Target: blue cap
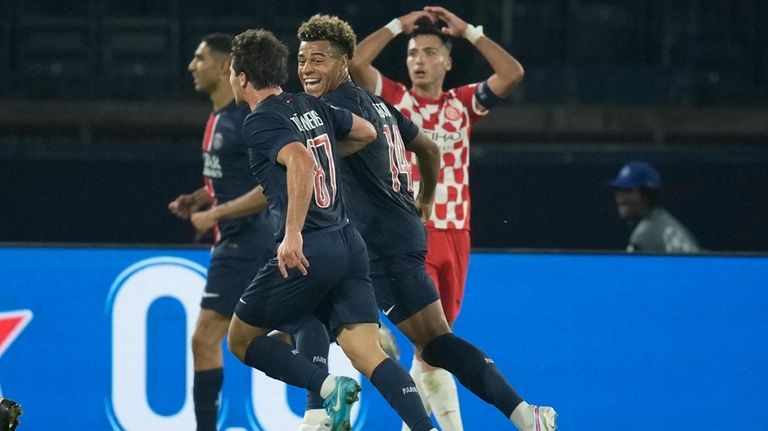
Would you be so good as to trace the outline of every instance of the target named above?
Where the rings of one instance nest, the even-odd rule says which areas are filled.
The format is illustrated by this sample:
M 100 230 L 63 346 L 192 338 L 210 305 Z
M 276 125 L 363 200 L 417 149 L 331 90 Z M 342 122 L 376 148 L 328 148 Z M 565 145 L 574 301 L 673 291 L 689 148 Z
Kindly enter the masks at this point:
M 653 189 L 660 189 L 662 184 L 660 175 L 656 169 L 648 163 L 640 161 L 632 161 L 623 166 L 616 177 L 610 181 L 610 186 L 621 189 L 644 188 Z

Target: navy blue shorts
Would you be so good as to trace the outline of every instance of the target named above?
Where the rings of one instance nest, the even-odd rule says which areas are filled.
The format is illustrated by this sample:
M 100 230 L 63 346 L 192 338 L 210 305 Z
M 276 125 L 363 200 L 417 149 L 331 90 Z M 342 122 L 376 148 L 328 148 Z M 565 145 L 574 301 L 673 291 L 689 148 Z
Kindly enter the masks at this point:
M 236 258 L 213 258 L 209 266 L 206 286 L 202 295 L 201 308 L 215 311 L 223 315 L 231 316 L 240 297 L 260 267 L 264 265 L 264 261 Z
M 270 329 L 280 328 L 314 314 L 335 334 L 340 326 L 346 324 L 379 322 L 374 292 L 369 275 L 368 254 L 361 236 L 353 226 L 349 224 L 340 229 L 331 231 L 317 231 L 304 234 L 304 254 L 309 262 L 308 275 L 303 277 L 297 269 L 290 269 L 288 278 L 283 278 L 278 269 L 276 256 L 272 258 L 257 274 L 238 302 L 235 311 L 239 319 L 253 326 Z
M 371 261 L 371 276 L 375 289 L 378 306 L 392 323 L 397 324 L 412 316 L 440 298 L 434 285 L 425 268 L 425 251 L 419 251 L 384 257 Z
M 226 316 L 231 316 L 240 297 L 258 271 L 274 253 L 274 237 L 252 229 L 249 231 L 242 231 L 226 237 L 219 243 L 215 245 L 211 253 L 212 257 L 209 266 L 206 286 L 202 296 L 201 308 L 215 311 Z

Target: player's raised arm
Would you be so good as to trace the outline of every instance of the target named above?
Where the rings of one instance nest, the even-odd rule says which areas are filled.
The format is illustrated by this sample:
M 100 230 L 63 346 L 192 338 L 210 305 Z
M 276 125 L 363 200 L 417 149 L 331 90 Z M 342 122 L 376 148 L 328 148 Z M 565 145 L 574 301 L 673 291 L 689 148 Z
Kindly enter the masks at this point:
M 283 277 L 288 277 L 287 268 L 296 268 L 305 276 L 309 263 L 303 253 L 303 242 L 302 231 L 309 208 L 313 187 L 315 162 L 313 157 L 308 151 L 304 144 L 297 141 L 288 144 L 281 148 L 277 155 L 277 162 L 286 166 L 286 177 L 288 201 L 286 210 L 285 235 L 277 250 L 278 267 Z
M 207 231 L 221 221 L 233 219 L 261 212 L 267 208 L 267 200 L 260 185 L 252 189 L 252 190 L 237 198 L 215 206 L 205 211 L 193 213 L 190 218 L 192 223 L 197 231 L 202 233 Z
M 428 14 L 424 11 L 415 11 L 394 19 L 389 23 L 367 37 L 356 46 L 354 56 L 350 59 L 349 66 L 349 71 L 353 79 L 357 85 L 370 91 L 375 92 L 378 79 L 380 73 L 372 64 L 375 59 L 381 52 L 396 36 L 402 32 L 409 34 L 413 31 L 414 24 L 418 18 Z
M 511 92 L 522 80 L 524 73 L 522 65 L 507 51 L 484 34 L 481 26 L 476 27 L 468 23 L 443 7 L 428 6 L 423 8 L 436 19 L 444 21 L 447 25 L 442 31 L 455 37 L 463 37 L 472 43 L 488 62 L 494 71 L 493 75 L 487 80 L 489 89 L 499 98 L 507 97 Z
M 346 157 L 357 152 L 376 139 L 377 134 L 375 129 L 371 123 L 361 117 L 351 113 L 352 117 L 352 126 L 348 135 L 340 141 L 339 152 L 339 157 Z

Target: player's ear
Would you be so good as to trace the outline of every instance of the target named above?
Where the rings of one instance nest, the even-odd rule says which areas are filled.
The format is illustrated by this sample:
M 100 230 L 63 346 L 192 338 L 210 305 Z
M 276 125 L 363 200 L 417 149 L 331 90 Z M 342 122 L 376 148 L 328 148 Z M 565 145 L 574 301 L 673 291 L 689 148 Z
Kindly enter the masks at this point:
M 348 72 L 349 68 L 349 59 L 347 55 L 343 53 L 340 57 L 340 65 L 342 70 Z
M 444 64 L 446 71 L 450 71 L 452 68 L 452 59 L 449 55 L 445 57 Z
M 244 72 L 240 72 L 238 75 L 238 78 L 240 86 L 244 89 L 246 88 L 248 81 L 247 77 Z

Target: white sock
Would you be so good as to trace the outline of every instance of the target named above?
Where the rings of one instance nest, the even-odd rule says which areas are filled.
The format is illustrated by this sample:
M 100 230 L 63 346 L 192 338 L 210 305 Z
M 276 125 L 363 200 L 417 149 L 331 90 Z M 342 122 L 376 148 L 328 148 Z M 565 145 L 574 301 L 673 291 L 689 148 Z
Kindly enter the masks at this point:
M 327 398 L 332 392 L 335 388 L 336 384 L 336 380 L 335 376 L 329 375 L 322 384 L 320 391 L 320 396 L 323 398 Z
M 424 390 L 424 394 L 433 410 L 435 418 L 438 424 L 443 431 L 463 431 L 463 427 L 461 417 L 458 396 L 457 387 L 453 377 L 449 372 L 443 369 L 438 369 L 431 371 L 422 371 L 421 375 L 421 379 Z
M 535 424 L 534 425 L 533 419 L 534 419 L 532 410 L 530 409 L 530 405 L 523 400 L 513 411 L 511 415 L 510 414 L 510 419 L 519 431 L 527 431 L 533 429 Z
M 303 424 L 315 425 L 319 425 L 325 422 L 329 417 L 325 409 L 310 409 L 305 411 L 303 420 Z
M 428 416 L 431 412 L 431 408 L 427 399 L 424 394 L 424 390 L 421 377 L 421 364 L 419 360 L 414 356 L 411 367 L 409 373 L 414 381 L 414 382 L 419 394 L 425 410 Z M 410 431 L 410 429 L 404 422 L 402 425 L 401 431 Z

